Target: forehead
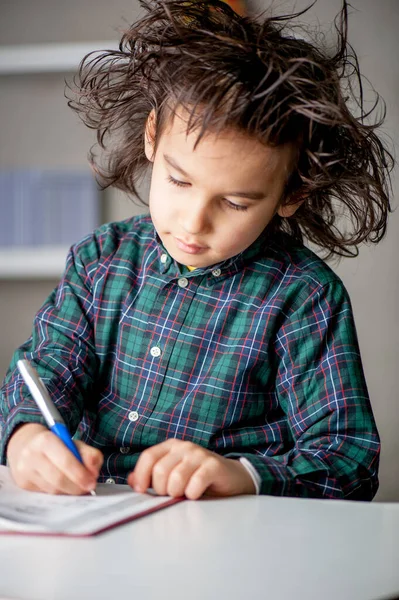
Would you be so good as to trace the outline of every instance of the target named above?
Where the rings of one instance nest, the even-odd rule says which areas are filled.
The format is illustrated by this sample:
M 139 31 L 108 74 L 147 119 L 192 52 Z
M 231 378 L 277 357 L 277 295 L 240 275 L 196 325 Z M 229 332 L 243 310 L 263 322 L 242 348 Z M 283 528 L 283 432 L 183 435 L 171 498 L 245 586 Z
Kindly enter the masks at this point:
M 287 179 L 292 169 L 294 154 L 294 147 L 290 144 L 281 145 L 276 147 L 266 146 L 258 140 L 242 131 L 231 128 L 219 132 L 207 131 L 198 142 L 199 129 L 188 131 L 188 120 L 185 114 L 177 112 L 174 117 L 169 119 L 161 134 L 161 138 L 158 142 L 158 150 L 170 156 L 186 171 L 194 174 L 203 171 L 219 179 L 226 175 L 229 179 L 244 179 L 249 183 L 253 180 L 261 181 L 277 178 Z

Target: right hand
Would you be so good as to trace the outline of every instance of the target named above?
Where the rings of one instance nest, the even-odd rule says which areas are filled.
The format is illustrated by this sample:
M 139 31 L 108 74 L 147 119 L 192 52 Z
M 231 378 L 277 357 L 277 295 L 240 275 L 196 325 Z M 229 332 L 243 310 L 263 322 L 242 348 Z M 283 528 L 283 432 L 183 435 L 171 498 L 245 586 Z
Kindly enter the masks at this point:
M 84 465 L 80 463 L 62 441 L 45 426 L 37 423 L 25 423 L 17 428 L 8 442 L 7 457 L 12 476 L 16 484 L 24 489 L 52 494 L 84 495 L 95 488 L 96 483 L 103 460 L 103 455 L 99 450 L 91 447 L 80 441 L 75 441 L 83 461 Z

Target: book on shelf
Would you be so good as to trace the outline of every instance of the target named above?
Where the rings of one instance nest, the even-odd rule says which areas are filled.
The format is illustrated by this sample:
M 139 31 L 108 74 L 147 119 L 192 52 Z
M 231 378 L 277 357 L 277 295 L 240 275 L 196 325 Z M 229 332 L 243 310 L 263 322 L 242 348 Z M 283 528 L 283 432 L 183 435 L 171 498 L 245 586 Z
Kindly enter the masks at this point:
M 84 237 L 99 225 L 100 217 L 98 190 L 97 184 L 91 172 L 72 170 L 58 170 L 21 169 L 17 170 L 0 170 L 0 247 L 68 246 Z

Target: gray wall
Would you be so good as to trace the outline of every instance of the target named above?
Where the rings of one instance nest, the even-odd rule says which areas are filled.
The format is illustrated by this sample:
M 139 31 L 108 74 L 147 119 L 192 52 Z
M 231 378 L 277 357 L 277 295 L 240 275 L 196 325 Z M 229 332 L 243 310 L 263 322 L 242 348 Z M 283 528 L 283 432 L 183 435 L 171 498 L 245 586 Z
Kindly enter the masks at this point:
M 397 264 L 399 253 L 399 220 L 396 212 L 391 219 L 387 237 L 376 247 L 363 247 L 358 258 L 345 260 L 333 266 L 343 279 L 351 295 L 366 375 L 376 418 L 382 438 L 381 486 L 377 499 L 382 500 L 399 500 L 399 421 L 397 376 L 399 349 L 399 270 Z M 85 164 L 87 150 L 93 138 L 67 107 L 63 95 L 63 75 L 31 75 L 0 78 L 0 166 L 80 166 Z M 136 0 L 70 0 L 3 0 L 0 5 L 0 44 L 117 39 L 125 21 L 130 22 L 138 12 Z M 399 3 L 395 0 L 352 0 L 349 30 L 350 40 L 358 54 L 362 70 L 387 102 L 388 117 L 383 131 L 397 142 L 399 138 L 399 96 L 398 45 Z M 5 373 L 13 348 L 28 336 L 33 314 L 57 281 L 0 281 L 0 377 Z M 302 20 L 332 31 L 330 23 L 340 7 L 340 0 L 318 0 L 317 4 Z M 120 195 L 110 194 L 104 200 L 104 220 L 123 218 L 138 210 Z M 285 0 L 282 6 L 286 10 L 300 9 L 310 4 L 310 0 Z M 250 6 L 256 11 L 264 10 L 269 2 L 258 0 Z M 396 198 L 398 187 L 397 170 L 393 182 Z

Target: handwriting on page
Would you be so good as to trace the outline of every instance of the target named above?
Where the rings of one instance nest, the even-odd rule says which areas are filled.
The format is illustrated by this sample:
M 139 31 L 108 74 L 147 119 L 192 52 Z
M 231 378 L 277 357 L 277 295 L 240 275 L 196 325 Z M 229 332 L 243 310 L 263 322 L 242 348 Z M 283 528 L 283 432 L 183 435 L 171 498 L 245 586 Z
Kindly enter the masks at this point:
M 0 474 L 0 518 L 22 524 L 38 524 L 45 526 L 61 525 L 65 523 L 71 523 L 90 516 L 100 517 L 112 508 L 121 507 L 126 503 L 138 505 L 146 501 L 146 497 L 129 491 L 113 495 L 95 496 L 57 496 L 36 492 L 28 492 L 17 487 L 10 478 L 9 474 L 1 469 Z

